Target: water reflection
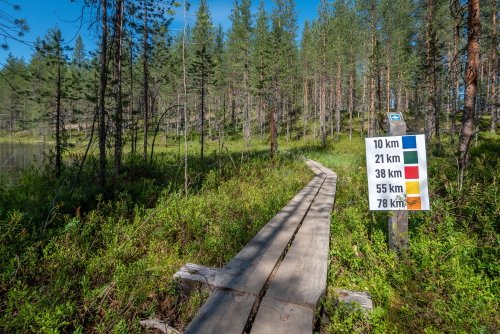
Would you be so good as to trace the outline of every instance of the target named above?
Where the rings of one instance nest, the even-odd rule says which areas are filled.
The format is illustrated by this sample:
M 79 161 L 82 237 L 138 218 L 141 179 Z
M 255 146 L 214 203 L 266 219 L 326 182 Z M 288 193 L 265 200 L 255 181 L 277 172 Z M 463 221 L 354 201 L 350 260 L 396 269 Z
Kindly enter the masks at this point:
M 48 150 L 54 148 L 54 145 L 43 143 L 31 143 L 9 142 L 0 142 L 0 174 L 10 180 L 16 179 L 23 169 L 27 168 L 35 164 L 40 164 L 43 160 L 43 152 Z

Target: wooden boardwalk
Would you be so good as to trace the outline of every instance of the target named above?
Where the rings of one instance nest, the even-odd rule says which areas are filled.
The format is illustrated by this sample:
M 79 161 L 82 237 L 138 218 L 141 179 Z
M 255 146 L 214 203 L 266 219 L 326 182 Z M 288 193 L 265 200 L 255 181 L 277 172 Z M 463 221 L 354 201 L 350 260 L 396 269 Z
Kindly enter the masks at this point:
M 259 232 L 230 262 L 216 273 L 209 270 L 211 276 L 215 275 L 212 294 L 183 333 L 312 333 L 313 328 L 314 312 L 325 293 L 327 280 L 328 255 L 330 235 L 330 213 L 334 204 L 337 177 L 336 173 L 311 160 L 305 160 L 315 174 L 312 180 L 272 219 Z M 184 270 L 184 274 L 175 275 L 182 278 L 188 271 Z M 206 282 L 212 289 L 211 282 Z

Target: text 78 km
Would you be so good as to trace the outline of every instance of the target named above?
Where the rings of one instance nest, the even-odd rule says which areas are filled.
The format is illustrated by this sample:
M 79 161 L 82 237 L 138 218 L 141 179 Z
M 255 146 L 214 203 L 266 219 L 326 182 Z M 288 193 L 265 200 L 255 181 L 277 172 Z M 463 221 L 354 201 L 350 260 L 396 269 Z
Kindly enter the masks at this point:
M 391 199 L 389 203 L 391 208 L 396 208 L 400 209 L 405 207 L 405 202 L 401 200 L 393 199 Z M 388 200 L 386 199 L 377 199 L 378 203 L 378 208 L 387 208 L 388 206 Z

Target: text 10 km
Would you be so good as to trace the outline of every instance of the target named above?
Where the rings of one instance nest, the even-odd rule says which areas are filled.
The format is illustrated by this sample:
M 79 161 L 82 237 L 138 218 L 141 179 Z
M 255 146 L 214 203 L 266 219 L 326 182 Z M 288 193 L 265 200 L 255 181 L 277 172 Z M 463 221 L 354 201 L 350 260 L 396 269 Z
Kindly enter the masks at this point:
M 387 173 L 385 169 L 375 169 L 375 177 L 378 178 L 387 178 L 385 177 L 392 178 L 402 178 L 403 175 L 401 170 L 395 170 L 387 169 Z
M 399 141 L 397 140 L 393 140 L 385 139 L 385 141 L 381 139 L 378 139 L 374 140 L 375 147 L 376 149 L 393 148 L 399 148 Z

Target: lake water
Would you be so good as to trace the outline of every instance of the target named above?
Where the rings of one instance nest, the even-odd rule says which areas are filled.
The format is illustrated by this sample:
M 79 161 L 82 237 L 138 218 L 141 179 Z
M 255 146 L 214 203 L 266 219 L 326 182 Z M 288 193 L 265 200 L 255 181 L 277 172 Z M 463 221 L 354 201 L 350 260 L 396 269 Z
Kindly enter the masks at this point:
M 44 151 L 48 152 L 49 149 L 54 148 L 53 144 L 37 143 L 0 142 L 0 173 L 7 177 L 10 180 L 16 179 L 19 174 L 24 169 L 29 167 L 35 163 L 40 164 L 43 160 L 43 153 Z

